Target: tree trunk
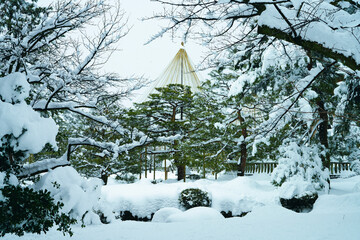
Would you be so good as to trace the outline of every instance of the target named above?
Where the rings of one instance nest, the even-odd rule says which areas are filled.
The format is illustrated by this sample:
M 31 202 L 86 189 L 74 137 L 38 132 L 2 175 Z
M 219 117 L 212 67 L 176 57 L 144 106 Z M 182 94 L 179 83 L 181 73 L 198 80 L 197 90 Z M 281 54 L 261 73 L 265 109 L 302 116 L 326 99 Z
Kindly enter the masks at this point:
M 183 165 L 179 165 L 181 166 L 177 166 L 178 179 L 176 180 L 180 181 L 181 180 L 185 181 L 185 166 Z
M 176 151 L 177 149 L 178 142 L 179 141 L 175 140 L 173 145 L 173 149 L 175 150 L 173 157 L 174 157 L 174 162 L 177 168 L 177 174 L 178 176 L 177 181 L 184 180 L 185 183 L 185 165 L 182 163 L 180 163 L 180 157 L 181 157 L 180 153 Z M 176 120 L 176 107 L 173 107 L 172 112 L 171 122 L 175 122 Z
M 148 162 L 147 164 L 147 147 L 145 147 L 145 158 L 144 162 L 145 166 L 144 165 L 145 170 L 144 168 L 145 172 L 145 178 L 147 178 L 147 170 L 148 172 L 147 166 Z
M 154 169 L 153 170 L 153 179 L 155 182 L 156 176 L 155 177 L 156 168 L 155 159 L 155 155 L 153 155 L 153 165 Z
M 106 185 L 107 185 L 108 180 L 108 176 L 109 176 L 107 171 L 105 170 L 104 169 L 101 173 L 101 178 L 105 186 Z
M 142 165 L 143 163 L 142 158 L 143 158 L 145 154 L 140 154 L 140 173 L 139 178 L 141 181 L 142 177 Z
M 319 125 L 318 129 L 319 133 L 319 137 L 320 143 L 324 146 L 326 150 L 328 150 L 329 147 L 328 142 L 328 135 L 327 131 L 328 127 L 328 112 L 325 110 L 324 103 L 322 100 L 318 100 L 320 101 L 317 101 L 319 115 L 321 120 L 321 122 Z M 324 157 L 324 155 L 321 156 L 322 162 L 324 167 L 329 169 L 330 167 L 330 155 L 327 151 L 326 153 Z
M 240 146 L 241 150 L 240 163 L 238 166 L 238 171 L 237 176 L 244 176 L 245 172 L 246 163 L 247 157 L 247 148 L 245 140 L 246 140 L 247 134 L 247 130 L 245 126 L 243 126 L 244 120 L 242 116 L 241 115 L 240 111 L 238 111 L 238 118 L 241 124 L 243 141 Z
M 205 155 L 206 157 L 205 152 L 204 150 L 203 155 L 203 176 L 204 180 L 206 177 L 206 171 L 205 160 Z

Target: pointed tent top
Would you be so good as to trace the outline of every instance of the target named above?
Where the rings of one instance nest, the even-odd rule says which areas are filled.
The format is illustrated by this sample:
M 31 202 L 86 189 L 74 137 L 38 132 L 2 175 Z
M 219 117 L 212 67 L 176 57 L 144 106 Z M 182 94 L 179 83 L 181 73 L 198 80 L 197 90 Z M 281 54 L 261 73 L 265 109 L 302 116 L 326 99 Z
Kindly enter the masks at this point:
M 141 98 L 141 103 L 147 100 L 149 95 L 156 92 L 156 88 L 165 87 L 170 84 L 182 84 L 190 86 L 192 93 L 199 91 L 198 87 L 200 86 L 200 81 L 194 69 L 186 51 L 182 46 L 179 50 L 173 59 L 163 72 L 153 83 L 151 87 L 147 89 L 147 90 Z M 182 41 L 181 45 L 184 46 L 184 44 Z

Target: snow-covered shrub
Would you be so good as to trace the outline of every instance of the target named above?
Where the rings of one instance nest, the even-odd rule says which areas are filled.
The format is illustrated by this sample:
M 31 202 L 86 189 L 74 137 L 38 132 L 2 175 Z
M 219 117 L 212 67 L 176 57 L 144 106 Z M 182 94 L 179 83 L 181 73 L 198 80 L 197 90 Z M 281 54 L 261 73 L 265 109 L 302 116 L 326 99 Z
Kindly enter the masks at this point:
M 296 182 L 296 178 L 292 178 L 292 182 L 285 182 L 280 188 L 279 197 L 289 199 L 295 197 L 301 197 L 307 195 L 311 195 L 311 194 L 316 192 L 315 188 L 314 187 L 311 183 L 304 181 L 303 179 L 298 177 L 297 181 Z
M 99 216 L 95 212 L 101 211 L 99 204 L 99 201 L 101 193 L 101 188 L 102 184 L 100 179 L 86 179 L 80 176 L 74 168 L 67 166 L 69 167 L 59 167 L 43 175 L 40 180 L 36 183 L 35 188 L 39 190 L 46 189 L 50 192 L 52 197 L 57 201 L 63 202 L 64 206 L 61 211 L 65 213 L 69 213 L 71 217 L 72 217 L 84 224 L 101 224 Z
M 314 204 L 318 197 L 317 191 L 315 189 L 313 185 L 309 182 L 304 181 L 301 177 L 293 177 L 291 182 L 284 182 L 280 188 L 279 198 L 280 196 L 280 202 L 283 207 L 290 209 L 297 212 L 301 212 L 308 211 L 312 210 Z
M 121 173 L 117 175 L 116 175 L 115 179 L 119 181 L 121 181 L 125 183 L 133 183 L 137 180 L 137 176 L 135 174 L 129 173 Z
M 76 222 L 76 220 L 71 218 L 68 214 L 60 213 L 60 209 L 64 206 L 59 202 L 55 203 L 47 190 L 34 191 L 32 188 L 20 186 L 16 176 L 12 174 L 7 174 L 4 172 L 0 172 L 0 236 L 3 236 L 8 233 L 12 233 L 21 236 L 26 232 L 40 233 L 48 231 L 56 222 L 58 225 L 58 230 L 72 234 L 70 227 L 70 225 Z
M 311 194 L 306 194 L 300 197 L 294 197 L 290 199 L 282 198 L 280 198 L 280 202 L 282 206 L 288 209 L 292 210 L 296 212 L 308 212 L 312 210 L 313 208 L 313 206 L 318 197 L 318 195 L 316 191 L 315 193 Z
M 352 162 L 350 166 L 350 169 L 358 175 L 360 175 L 360 160 L 356 160 Z
M 311 147 L 302 145 L 300 146 L 294 142 L 289 142 L 284 144 L 279 148 L 281 157 L 278 161 L 278 165 L 274 170 L 271 176 L 271 181 L 273 185 L 278 186 L 282 186 L 286 182 L 292 182 L 293 178 L 296 183 L 301 179 L 312 184 L 317 191 L 324 188 L 328 188 L 329 171 L 327 169 L 323 170 L 321 159 L 319 155 L 319 148 L 315 146 Z
M 204 207 L 210 207 L 211 205 L 211 200 L 208 193 L 197 188 L 189 188 L 184 190 L 180 193 L 179 200 L 180 205 L 186 209 L 203 206 Z
M 0 237 L 8 233 L 13 233 L 20 236 L 27 232 L 39 233 L 48 231 L 54 224 L 58 224 L 58 230 L 72 234 L 70 225 L 76 221 L 68 215 L 59 211 L 63 206 L 62 202 L 54 201 L 47 190 L 40 190 L 36 191 L 32 188 L 19 185 L 15 175 L 21 171 L 20 163 L 30 154 L 39 152 L 48 144 L 56 147 L 56 143 L 55 139 L 58 129 L 54 121 L 50 118 L 44 118 L 24 101 L 29 95 L 30 86 L 24 73 L 15 72 L 4 77 L 0 78 L 0 193 Z

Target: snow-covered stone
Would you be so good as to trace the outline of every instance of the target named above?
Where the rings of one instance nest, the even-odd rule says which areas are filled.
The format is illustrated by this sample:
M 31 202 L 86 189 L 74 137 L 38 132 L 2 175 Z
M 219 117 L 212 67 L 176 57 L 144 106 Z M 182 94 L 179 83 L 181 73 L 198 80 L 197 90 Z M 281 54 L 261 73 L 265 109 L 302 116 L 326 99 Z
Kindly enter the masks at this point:
M 180 213 L 174 214 L 169 216 L 166 220 L 166 222 L 186 222 L 201 221 L 220 220 L 224 219 L 224 215 L 223 217 L 220 212 L 212 208 L 206 207 L 195 207 Z
M 161 209 L 156 212 L 155 213 L 153 217 L 152 222 L 167 222 L 167 219 L 172 215 L 182 213 L 182 211 L 177 208 L 170 207 L 166 207 Z

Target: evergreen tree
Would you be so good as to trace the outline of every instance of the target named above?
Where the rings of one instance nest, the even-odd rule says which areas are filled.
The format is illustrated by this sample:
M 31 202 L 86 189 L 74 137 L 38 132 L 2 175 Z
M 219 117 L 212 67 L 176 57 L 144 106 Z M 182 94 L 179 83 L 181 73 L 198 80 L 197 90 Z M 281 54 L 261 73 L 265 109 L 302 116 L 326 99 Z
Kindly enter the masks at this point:
M 178 173 L 178 180 L 185 179 L 186 154 L 181 150 L 182 143 L 188 136 L 189 123 L 193 97 L 191 92 L 190 87 L 177 84 L 170 84 L 166 87 L 162 88 L 157 88 L 158 93 L 151 94 L 148 101 L 136 105 L 136 117 L 141 119 L 135 122 L 141 124 L 137 127 L 140 131 L 146 134 L 149 143 L 148 146 L 156 147 L 161 146 L 167 147 L 167 152 L 172 154 L 172 157 Z

